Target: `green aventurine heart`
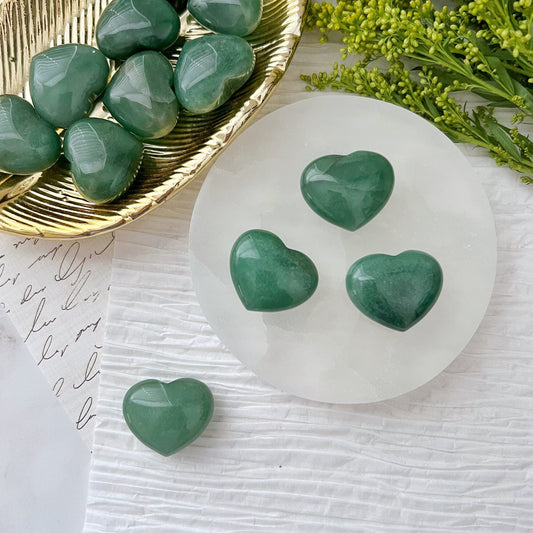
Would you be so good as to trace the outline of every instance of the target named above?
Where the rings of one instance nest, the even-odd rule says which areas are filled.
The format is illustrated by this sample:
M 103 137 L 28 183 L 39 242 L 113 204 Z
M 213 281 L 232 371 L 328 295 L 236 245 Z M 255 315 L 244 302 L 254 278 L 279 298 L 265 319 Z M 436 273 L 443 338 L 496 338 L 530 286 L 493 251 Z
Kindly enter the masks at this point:
M 250 230 L 241 235 L 235 243 L 231 251 L 230 260 L 230 266 L 231 276 L 238 295 L 246 309 L 253 311 L 279 311 L 296 307 L 311 297 L 318 285 L 318 272 L 312 261 L 303 253 L 287 248 L 281 240 L 275 234 L 262 230 Z
M 240 36 L 244 36 L 249 34 L 255 30 L 261 20 L 262 12 L 262 0 L 189 0 L 188 5 L 188 10 L 193 17 L 205 27 L 215 32 Z
M 96 30 L 96 37 L 99 49 L 108 57 L 114 59 L 124 59 L 141 50 L 165 50 L 177 40 L 180 32 L 180 22 L 179 15 L 171 4 L 166 0 L 113 0 L 102 13 L 99 19 Z
M 10 174 L 20 174 L 25 175 L 43 171 L 52 166 L 59 157 L 61 149 L 61 141 L 53 127 L 39 117 L 31 104 L 16 95 L 0 95 L 0 171 Z
M 92 110 L 96 99 L 105 89 L 109 73 L 109 67 L 105 56 L 98 50 L 90 46 L 77 44 L 69 44 L 51 48 L 33 57 L 30 70 L 29 86 L 34 107 L 41 117 L 57 128 L 66 128 L 76 121 L 88 116 Z
M 301 179 L 301 190 L 304 198 L 310 207 L 320 216 L 330 222 L 347 230 L 354 231 L 368 222 L 379 213 L 391 196 L 394 185 L 394 171 L 388 160 L 380 154 L 369 151 L 357 151 L 345 156 L 339 155 L 327 155 L 319 158 L 310 163 L 303 171 Z
M 215 109 L 227 101 L 248 79 L 253 71 L 255 60 L 254 52 L 248 42 L 240 37 L 229 35 L 212 34 L 188 41 L 184 45 L 177 62 L 174 83 L 176 93 L 180 104 L 192 113 L 206 113 Z
M 132 432 L 142 443 L 164 456 L 168 456 L 183 448 L 195 440 L 204 430 L 212 417 L 214 402 L 212 394 L 208 387 L 200 381 L 189 378 L 182 378 L 167 384 L 154 379 L 145 380 L 131 387 L 126 394 L 123 401 L 123 414 L 126 422 Z
M 435 304 L 441 291 L 443 276 L 439 263 L 427 253 L 410 250 L 395 256 L 381 254 L 369 255 L 358 260 L 350 268 L 346 277 L 346 286 L 349 297 L 357 308 L 364 314 L 380 324 L 399 331 L 405 331 L 421 320 Z
M 104 104 L 116 120 L 120 122 L 126 129 L 142 139 L 154 139 L 162 137 L 171 132 L 175 126 L 178 114 L 178 103 L 173 88 L 173 69 L 171 64 L 161 53 L 153 51 L 144 51 L 136 54 L 126 60 L 115 74 L 104 94 Z
M 117 198 L 127 190 L 133 181 L 139 169 L 143 154 L 143 144 L 119 125 L 102 119 L 88 118 L 76 122 L 67 130 L 64 140 L 64 148 L 65 156 L 70 162 L 74 182 L 81 195 L 90 201 L 100 204 L 109 202 Z

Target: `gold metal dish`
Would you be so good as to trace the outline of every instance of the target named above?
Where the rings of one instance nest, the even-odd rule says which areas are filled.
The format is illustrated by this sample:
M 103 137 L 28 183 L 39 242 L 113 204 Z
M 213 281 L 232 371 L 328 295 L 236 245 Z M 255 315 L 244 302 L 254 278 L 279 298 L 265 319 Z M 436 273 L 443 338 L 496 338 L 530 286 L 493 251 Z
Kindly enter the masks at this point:
M 266 101 L 286 70 L 300 37 L 306 0 L 264 0 L 263 18 L 257 30 L 247 38 L 257 54 L 253 76 L 226 104 L 211 113 L 195 116 L 182 111 L 176 129 L 167 137 L 145 144 L 145 156 L 141 171 L 127 194 L 111 204 L 97 206 L 85 200 L 77 192 L 70 177 L 68 162 L 62 156 L 55 166 L 43 173 L 31 176 L 12 176 L 0 173 L 0 231 L 26 236 L 59 239 L 86 237 L 115 229 L 145 214 L 176 194 L 214 160 Z M 31 58 L 36 54 L 52 46 L 74 42 L 95 46 L 95 29 L 100 14 L 111 0 L 0 0 L 0 93 L 20 94 L 31 102 L 27 82 Z M 208 33 L 184 13 L 182 20 L 182 36 L 176 46 L 165 53 L 174 64 L 184 41 Z M 100 102 L 91 116 L 111 118 Z M 111 62 L 112 73 L 116 66 Z

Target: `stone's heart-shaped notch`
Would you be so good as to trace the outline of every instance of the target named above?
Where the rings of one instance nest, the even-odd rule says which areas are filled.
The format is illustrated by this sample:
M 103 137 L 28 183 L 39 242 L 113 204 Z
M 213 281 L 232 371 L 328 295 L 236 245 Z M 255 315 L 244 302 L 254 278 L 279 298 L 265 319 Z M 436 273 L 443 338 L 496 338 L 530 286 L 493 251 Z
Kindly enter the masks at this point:
M 104 104 L 116 120 L 122 124 L 126 129 L 140 138 L 148 140 L 163 137 L 172 131 L 176 125 L 178 114 L 178 103 L 173 88 L 173 69 L 171 64 L 161 53 L 153 51 L 144 51 L 136 54 L 126 60 L 115 74 L 104 94 Z
M 75 123 L 67 130 L 64 140 L 64 152 L 66 157 L 70 162 L 74 183 L 81 195 L 91 202 L 98 204 L 110 202 L 122 195 L 130 186 L 138 172 L 143 156 L 143 144 L 120 126 L 107 120 L 92 118 L 86 118 Z
M 347 230 L 354 231 L 368 222 L 380 212 L 391 196 L 394 185 L 394 171 L 388 160 L 383 156 L 377 153 L 369 151 L 357 151 L 345 156 L 339 155 L 327 155 L 314 160 L 304 169 L 301 179 L 301 191 L 306 202 L 318 215 L 330 222 Z
M 232 280 L 238 295 L 246 309 L 253 311 L 279 311 L 288 309 L 298 306 L 310 298 L 317 288 L 318 282 L 318 272 L 311 259 L 301 252 L 287 248 L 279 237 L 270 232 L 256 229 L 245 232 L 236 241 L 231 251 L 230 260 L 230 269 Z
M 96 99 L 105 89 L 109 74 L 109 66 L 106 58 L 100 51 L 90 46 L 78 44 L 67 44 L 51 48 L 33 57 L 30 69 L 29 86 L 34 107 L 41 117 L 57 128 L 66 128 L 76 121 L 88 116 L 92 110 Z
M 236 36 L 214 34 L 187 41 L 184 45 L 177 62 L 174 81 L 175 89 L 180 104 L 192 113 L 200 114 L 212 111 L 227 101 L 250 77 L 254 69 L 255 57 L 253 50 L 246 40 Z
M 31 104 L 16 95 L 0 95 L 0 171 L 5 173 L 27 175 L 46 170 L 58 160 L 61 149 L 61 140 L 52 126 L 39 117 Z
M 126 422 L 132 432 L 142 443 L 164 456 L 168 456 L 180 450 L 195 440 L 204 431 L 211 419 L 214 406 L 214 402 L 211 390 L 203 383 L 193 378 L 182 378 L 167 384 L 154 379 L 149 379 L 138 383 L 128 390 L 123 401 L 123 414 Z
M 167 0 L 113 0 L 104 10 L 99 18 L 96 30 L 96 38 L 98 46 L 104 55 L 113 59 L 125 59 L 137 52 L 143 50 L 164 50 L 169 47 L 178 39 L 181 27 L 178 13 Z
M 355 262 L 350 268 L 346 277 L 346 289 L 351 300 L 362 313 L 380 324 L 399 331 L 406 331 L 422 319 L 434 305 L 441 291 L 443 280 L 442 270 L 437 260 L 425 252 L 409 250 L 395 256 L 383 254 L 368 255 Z
M 262 0 L 189 0 L 188 5 L 188 9 L 191 15 L 201 24 L 206 28 L 218 33 L 237 35 L 243 37 L 253 32 L 258 26 L 262 16 Z

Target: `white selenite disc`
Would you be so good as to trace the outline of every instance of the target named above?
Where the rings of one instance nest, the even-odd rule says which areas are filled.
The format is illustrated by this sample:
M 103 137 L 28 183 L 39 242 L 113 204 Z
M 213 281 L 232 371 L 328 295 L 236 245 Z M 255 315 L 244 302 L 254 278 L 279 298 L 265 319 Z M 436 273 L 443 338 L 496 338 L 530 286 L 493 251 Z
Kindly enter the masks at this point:
M 390 104 L 351 95 L 336 94 L 313 97 L 282 108 L 261 119 L 243 132 L 216 162 L 205 181 L 193 213 L 190 236 L 190 256 L 194 286 L 205 316 L 225 346 L 261 378 L 282 390 L 312 400 L 341 403 L 366 403 L 392 398 L 420 386 L 441 372 L 463 349 L 476 330 L 486 310 L 494 283 L 496 264 L 496 238 L 493 218 L 487 198 L 465 157 L 445 135 L 417 115 Z M 438 259 L 443 271 L 443 288 L 437 303 L 421 321 L 406 332 L 398 332 L 378 324 L 362 314 L 348 298 L 344 279 L 351 264 L 365 255 L 379 253 L 395 255 L 406 250 L 421 250 Z M 347 154 L 359 150 L 370 150 L 386 156 L 395 171 L 395 186 L 389 202 L 373 220 L 353 233 L 324 221 L 305 203 L 300 190 L 300 175 L 308 163 L 326 154 Z M 249 229 L 265 229 L 278 235 L 287 247 L 301 251 L 314 261 L 319 273 L 319 285 L 313 296 L 300 306 L 283 312 L 255 313 L 244 308 L 232 284 L 229 266 L 230 251 L 236 239 Z

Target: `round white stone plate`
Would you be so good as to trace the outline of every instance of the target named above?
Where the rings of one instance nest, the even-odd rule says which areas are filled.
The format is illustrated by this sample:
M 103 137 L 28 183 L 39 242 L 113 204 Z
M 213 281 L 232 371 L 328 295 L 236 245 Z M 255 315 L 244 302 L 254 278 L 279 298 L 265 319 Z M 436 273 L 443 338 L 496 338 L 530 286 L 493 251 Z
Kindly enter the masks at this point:
M 487 308 L 494 281 L 496 266 L 496 239 L 492 212 L 483 190 L 463 154 L 445 135 L 420 117 L 390 104 L 351 95 L 335 94 L 306 99 L 273 112 L 248 128 L 218 159 L 204 183 L 193 214 L 190 236 L 190 257 L 194 286 L 205 316 L 225 346 L 262 379 L 284 391 L 312 400 L 340 403 L 364 403 L 388 399 L 414 389 L 437 375 L 461 352 L 475 332 Z M 345 290 L 345 275 L 351 264 L 364 255 L 376 253 L 397 254 L 411 248 L 432 254 L 443 267 L 443 288 L 438 301 L 423 320 L 404 333 L 381 326 L 360 313 L 351 302 Z M 395 172 L 395 187 L 389 202 L 373 220 L 353 233 L 326 222 L 310 209 L 300 194 L 300 173 L 310 161 L 327 154 L 346 154 L 359 150 L 376 151 L 389 159 Z M 278 235 L 288 247 L 302 251 L 314 261 L 319 273 L 319 287 L 313 296 L 301 306 L 283 312 L 265 313 L 247 311 L 241 303 L 231 281 L 229 265 L 230 249 L 237 238 L 249 229 L 265 229 Z

